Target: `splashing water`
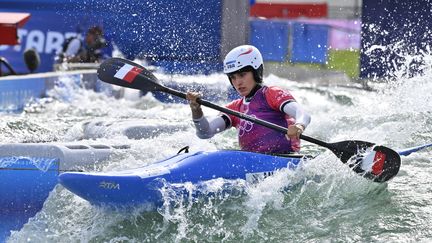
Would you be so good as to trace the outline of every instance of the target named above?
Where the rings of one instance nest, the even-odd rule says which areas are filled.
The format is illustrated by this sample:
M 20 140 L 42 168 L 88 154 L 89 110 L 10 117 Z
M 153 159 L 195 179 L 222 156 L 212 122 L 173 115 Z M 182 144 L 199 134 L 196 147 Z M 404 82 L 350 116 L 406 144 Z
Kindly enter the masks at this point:
M 413 240 L 426 241 L 432 238 L 432 231 L 428 224 L 432 220 L 431 165 L 432 150 L 420 151 L 403 158 L 400 173 L 387 184 L 377 184 L 360 177 L 339 161 L 331 152 L 312 144 L 303 143 L 303 153 L 318 155 L 302 164 L 296 171 L 282 170 L 255 185 L 247 185 L 241 181 L 212 180 L 199 188 L 191 184 L 181 185 L 190 193 L 202 193 L 207 195 L 194 200 L 173 196 L 168 186 L 165 192 L 166 205 L 156 211 L 150 211 L 145 205 L 131 209 L 119 209 L 115 210 L 95 207 L 59 186 L 52 191 L 42 210 L 20 230 L 12 233 L 9 242 L 67 242 L 71 241 L 96 242 L 245 242 L 354 241 L 403 242 Z M 30 109 L 18 115 L 4 114 L 0 126 L 4 143 L 17 142 L 65 141 L 73 139 L 75 133 L 70 131 L 77 124 L 96 119 L 118 120 L 133 119 L 152 124 L 170 123 L 183 125 L 187 120 L 189 124 L 181 130 L 161 134 L 155 137 L 133 140 L 119 134 L 82 142 L 114 145 L 127 144 L 131 147 L 127 152 L 118 152 L 99 170 L 108 171 L 135 168 L 173 155 L 182 147 L 189 145 L 193 151 L 237 148 L 236 131 L 228 131 L 207 140 L 197 139 L 192 123 L 188 106 L 183 104 L 164 104 L 147 95 L 138 100 L 117 100 L 98 93 L 81 89 L 75 89 L 67 101 L 60 95 L 34 109 Z M 432 84 L 430 80 L 432 73 L 425 72 L 422 77 L 402 78 L 390 84 L 376 84 L 375 91 L 333 87 L 324 87 L 294 82 L 273 76 L 268 77 L 267 84 L 281 86 L 291 91 L 296 98 L 312 116 L 312 121 L 305 134 L 330 142 L 352 139 L 369 141 L 396 149 L 409 147 L 432 142 Z M 181 82 L 200 79 L 204 83 L 215 83 L 227 79 L 222 75 L 175 77 Z M 228 182 L 233 190 L 229 195 L 223 193 Z M 219 113 L 204 107 L 205 114 L 214 115 Z M 61 87 L 57 94 L 65 94 L 65 87 Z

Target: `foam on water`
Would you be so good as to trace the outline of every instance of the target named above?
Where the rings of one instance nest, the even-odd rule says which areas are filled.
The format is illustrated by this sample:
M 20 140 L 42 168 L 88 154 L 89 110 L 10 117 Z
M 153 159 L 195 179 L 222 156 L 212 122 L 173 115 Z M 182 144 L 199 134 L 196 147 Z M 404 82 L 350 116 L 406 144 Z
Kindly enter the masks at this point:
M 312 144 L 304 143 L 303 152 L 319 155 L 315 158 L 305 162 L 295 171 L 283 170 L 255 185 L 217 180 L 200 189 L 212 194 L 208 197 L 201 197 L 192 201 L 174 197 L 166 190 L 167 205 L 156 212 L 149 212 L 146 206 L 129 209 L 112 210 L 93 206 L 59 186 L 51 193 L 42 210 L 19 231 L 13 232 L 9 242 L 89 242 L 126 242 L 237 241 L 255 242 L 260 241 L 284 242 L 291 241 L 383 241 L 402 242 L 414 239 L 422 241 L 432 238 L 432 231 L 428 224 L 432 220 L 431 163 L 432 150 L 419 151 L 403 159 L 400 174 L 387 184 L 373 183 L 357 175 L 339 161 L 331 152 Z M 82 141 L 88 143 L 95 142 L 99 144 L 130 145 L 129 151 L 119 151 L 106 163 L 97 168 L 100 172 L 135 168 L 171 156 L 184 146 L 190 146 L 192 151 L 238 148 L 235 130 L 225 132 L 207 140 L 196 138 L 188 106 L 183 104 L 162 104 L 149 95 L 137 100 L 119 100 L 86 90 L 76 89 L 71 100 L 65 101 L 59 96 L 41 105 L 37 110 L 30 110 L 18 115 L 3 115 L 0 127 L 4 142 L 66 141 L 75 138 L 70 129 L 78 124 L 95 119 L 140 119 L 144 122 L 155 123 L 190 124 L 183 130 L 161 134 L 156 137 L 133 140 L 121 135 L 104 137 Z M 377 85 L 377 92 L 337 87 L 323 87 L 298 83 L 272 76 L 268 77 L 268 83 L 282 86 L 290 90 L 296 98 L 312 116 L 312 122 L 306 131 L 307 135 L 331 142 L 352 139 L 369 141 L 395 148 L 404 148 L 432 142 L 432 84 L 429 80 L 432 75 L 426 72 L 422 77 L 398 79 L 396 83 Z M 227 82 L 224 75 L 173 77 L 184 81 Z M 223 193 L 226 183 L 233 183 L 237 191 L 232 197 Z M 185 188 L 192 194 L 198 190 L 193 185 L 185 184 Z M 205 107 L 205 114 L 215 115 L 219 113 Z

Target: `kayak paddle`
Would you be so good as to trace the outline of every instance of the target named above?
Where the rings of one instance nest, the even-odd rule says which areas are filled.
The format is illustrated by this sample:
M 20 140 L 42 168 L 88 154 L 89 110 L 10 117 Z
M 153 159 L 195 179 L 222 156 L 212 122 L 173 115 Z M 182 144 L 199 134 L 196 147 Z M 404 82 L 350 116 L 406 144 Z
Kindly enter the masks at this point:
M 399 171 L 401 159 L 398 153 L 391 149 L 383 146 L 376 146 L 372 143 L 363 141 L 351 140 L 334 143 L 327 143 L 307 136 L 302 134 L 300 138 L 304 140 L 326 148 L 332 151 L 343 163 L 347 163 L 355 172 L 363 176 L 376 182 L 384 182 L 389 180 L 395 176 Z M 112 58 L 103 62 L 98 69 L 98 76 L 100 80 L 114 85 L 146 91 L 158 91 L 167 93 L 181 98 L 186 99 L 186 94 L 182 92 L 166 87 L 159 83 L 157 78 L 149 71 L 140 65 L 128 60 L 120 58 Z M 286 134 L 287 128 L 235 111 L 229 109 L 212 103 L 202 99 L 197 100 L 202 105 L 238 117 Z
M 427 144 L 414 147 L 401 150 L 402 151 L 398 151 L 399 155 L 403 156 L 407 156 L 414 152 L 416 152 L 423 149 L 428 147 L 432 147 L 432 143 L 428 144 Z

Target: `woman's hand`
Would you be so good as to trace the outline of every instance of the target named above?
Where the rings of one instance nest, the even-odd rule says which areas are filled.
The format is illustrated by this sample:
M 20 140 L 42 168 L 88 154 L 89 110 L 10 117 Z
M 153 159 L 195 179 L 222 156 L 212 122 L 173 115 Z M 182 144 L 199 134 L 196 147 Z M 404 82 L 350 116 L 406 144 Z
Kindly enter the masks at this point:
M 196 92 L 187 92 L 186 95 L 186 99 L 188 100 L 192 113 L 193 120 L 194 119 L 198 119 L 202 117 L 203 115 L 203 111 L 202 113 L 201 105 L 196 100 L 202 96 L 198 93 Z
M 289 139 L 295 139 L 295 138 L 299 139 L 300 135 L 302 134 L 304 130 L 304 126 L 300 124 L 294 124 L 296 125 L 292 125 L 288 126 L 288 130 L 286 136 Z
M 197 99 L 201 97 L 201 95 L 197 92 L 187 92 L 186 95 L 186 99 L 188 100 L 191 110 L 196 110 L 200 109 L 201 104 L 197 103 Z

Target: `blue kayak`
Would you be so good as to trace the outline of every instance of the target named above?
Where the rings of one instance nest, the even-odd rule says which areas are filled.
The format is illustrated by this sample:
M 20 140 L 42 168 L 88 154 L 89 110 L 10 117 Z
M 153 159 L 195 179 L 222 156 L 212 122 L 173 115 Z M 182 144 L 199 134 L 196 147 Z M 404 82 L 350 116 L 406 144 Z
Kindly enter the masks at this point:
M 228 150 L 219 150 L 221 151 L 207 152 L 183 153 L 143 167 L 115 172 L 68 172 L 60 174 L 59 181 L 63 186 L 75 194 L 95 205 L 120 206 L 146 205 L 156 208 L 162 205 L 164 201 L 161 190 L 168 185 L 188 182 L 196 184 L 218 178 L 233 180 L 241 179 L 253 183 L 271 175 L 276 171 L 284 168 L 295 169 L 304 156 L 298 155 L 280 156 L 242 151 Z M 186 193 L 183 189 L 178 193 Z

